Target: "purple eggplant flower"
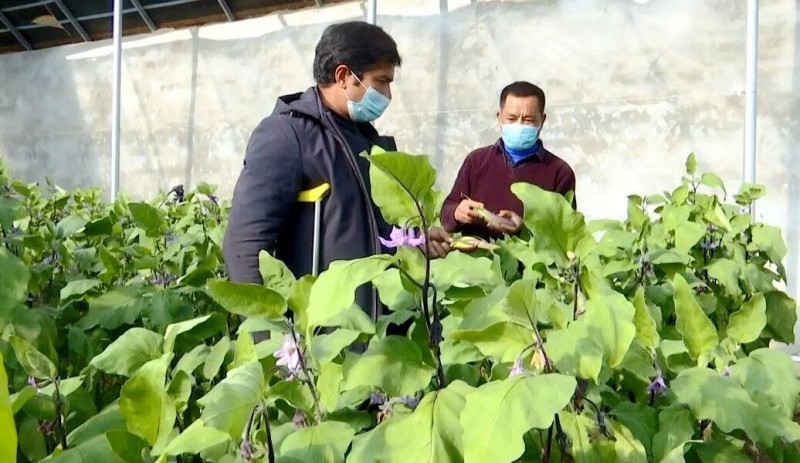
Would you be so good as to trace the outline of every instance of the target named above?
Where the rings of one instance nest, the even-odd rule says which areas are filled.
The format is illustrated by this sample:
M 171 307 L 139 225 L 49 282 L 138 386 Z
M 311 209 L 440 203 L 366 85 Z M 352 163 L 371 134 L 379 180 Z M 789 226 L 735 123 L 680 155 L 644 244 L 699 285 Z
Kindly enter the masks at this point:
M 712 240 L 708 240 L 710 241 L 705 241 L 701 244 L 701 248 L 707 250 L 713 250 L 717 248 L 718 246 L 717 242 Z
M 34 377 L 33 376 L 29 376 L 27 382 L 27 384 L 33 387 L 34 387 L 37 392 L 40 392 L 40 388 L 39 388 L 37 383 Z
M 390 236 L 388 240 L 381 237 L 380 240 L 383 245 L 390 248 L 397 248 L 403 246 L 409 246 L 416 247 L 425 243 L 425 235 L 421 233 L 417 236 L 417 231 L 413 229 L 409 229 L 405 227 L 398 228 L 393 226 Z
M 278 359 L 276 363 L 278 366 L 285 365 L 289 369 L 290 375 L 289 379 L 293 379 L 298 375 L 301 370 L 300 357 L 300 350 L 292 334 L 285 334 L 282 348 L 275 352 L 274 356 Z
M 522 358 L 521 356 L 516 359 L 516 360 L 514 364 L 509 373 L 509 377 L 512 377 L 523 373 L 524 371 L 523 367 L 522 366 Z
M 307 427 L 307 423 L 305 414 L 303 414 L 300 410 L 296 410 L 296 411 L 293 418 L 293 422 L 296 428 L 299 429 Z
M 414 409 L 419 405 L 419 400 L 414 397 L 410 396 L 403 396 L 399 398 L 398 397 L 398 402 L 405 405 L 413 410 Z
M 240 454 L 243 460 L 249 462 L 253 461 L 254 457 L 254 453 L 250 439 L 246 439 L 242 442 L 240 450 Z
M 653 395 L 657 396 L 666 394 L 667 388 L 666 384 L 660 372 L 659 372 L 654 380 L 648 385 L 647 389 L 647 393 Z
M 370 403 L 373 405 L 382 405 L 387 401 L 387 397 L 381 393 L 375 392 L 374 391 L 370 393 Z

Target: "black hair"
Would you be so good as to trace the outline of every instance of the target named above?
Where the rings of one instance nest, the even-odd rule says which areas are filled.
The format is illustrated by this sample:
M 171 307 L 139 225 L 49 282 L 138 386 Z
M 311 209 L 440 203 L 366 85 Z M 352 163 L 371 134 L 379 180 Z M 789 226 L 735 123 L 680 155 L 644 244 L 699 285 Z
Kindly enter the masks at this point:
M 323 33 L 316 47 L 313 69 L 315 81 L 320 85 L 332 84 L 335 80 L 334 72 L 339 65 L 346 65 L 361 79 L 364 73 L 382 64 L 391 64 L 398 66 L 402 65 L 402 60 L 398 52 L 396 43 L 389 34 L 379 27 L 362 21 L 351 21 L 328 26 Z
M 500 100 L 500 109 L 504 107 L 507 96 L 512 95 L 518 97 L 526 97 L 535 96 L 538 100 L 542 114 L 544 113 L 545 105 L 545 93 L 541 88 L 527 81 L 517 81 L 508 85 L 501 91 Z

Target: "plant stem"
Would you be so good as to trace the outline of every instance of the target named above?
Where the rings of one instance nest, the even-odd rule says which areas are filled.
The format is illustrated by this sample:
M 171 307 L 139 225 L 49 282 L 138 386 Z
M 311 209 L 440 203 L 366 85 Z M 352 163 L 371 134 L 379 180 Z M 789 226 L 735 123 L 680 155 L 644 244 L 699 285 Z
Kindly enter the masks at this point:
M 536 324 L 528 312 L 526 311 L 529 321 L 536 337 L 536 346 L 541 352 L 545 362 L 544 369 L 544 373 L 551 373 L 555 371 L 551 361 L 546 353 L 541 335 Z M 523 353 L 525 352 L 523 349 Z
M 393 267 L 399 270 L 399 272 L 403 275 L 419 289 L 424 292 L 424 286 L 418 282 L 404 269 L 399 265 L 393 264 Z
M 67 450 L 66 432 L 64 428 L 63 419 L 62 401 L 60 396 L 59 379 L 55 378 L 53 382 L 55 390 L 55 402 L 54 402 L 56 414 L 56 427 L 60 436 L 61 444 L 63 450 Z
M 548 430 L 547 440 L 545 452 L 543 456 L 543 463 L 550 463 L 552 449 L 553 429 L 556 423 L 552 423 Z
M 563 456 L 567 451 L 568 443 L 566 434 L 563 432 L 558 415 L 555 415 L 554 422 L 555 420 L 555 425 L 557 433 L 557 440 Z
M 437 369 L 437 377 L 440 389 L 445 388 L 446 386 L 446 380 L 441 359 L 441 352 L 439 344 L 441 340 L 441 334 L 442 326 L 439 317 L 439 313 L 437 303 L 437 291 L 434 285 L 430 285 L 433 291 L 433 303 L 434 307 L 433 312 L 433 329 L 437 330 L 436 336 L 432 333 L 428 334 L 432 341 L 431 345 L 436 359 Z
M 275 463 L 275 454 L 272 439 L 271 428 L 267 410 L 266 406 L 262 406 L 261 409 L 262 416 L 264 420 L 266 435 L 268 454 L 268 463 Z
M 247 445 L 250 449 L 250 442 L 252 426 L 254 421 L 254 417 L 261 407 L 260 402 L 254 406 L 250 413 L 245 430 L 243 434 L 243 446 Z M 246 459 L 249 461 L 252 461 L 252 455 L 248 455 Z
M 294 324 L 290 319 L 289 324 L 290 331 L 294 342 L 297 347 L 299 355 L 298 356 L 302 371 L 306 379 L 306 383 L 309 387 L 315 406 L 315 419 L 318 424 L 322 421 L 322 415 L 318 395 L 312 378 L 307 368 L 304 357 L 304 353 L 299 344 Z

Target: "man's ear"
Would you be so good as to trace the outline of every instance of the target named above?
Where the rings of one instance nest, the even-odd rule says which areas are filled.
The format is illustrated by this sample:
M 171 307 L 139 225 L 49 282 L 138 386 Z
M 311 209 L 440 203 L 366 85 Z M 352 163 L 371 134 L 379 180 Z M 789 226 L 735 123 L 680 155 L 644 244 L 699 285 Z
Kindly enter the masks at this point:
M 350 70 L 347 66 L 343 65 L 339 65 L 334 71 L 335 84 L 345 89 L 347 82 L 348 77 L 350 74 Z
M 542 124 L 543 126 L 545 122 L 547 117 L 547 113 L 543 114 L 542 120 Z

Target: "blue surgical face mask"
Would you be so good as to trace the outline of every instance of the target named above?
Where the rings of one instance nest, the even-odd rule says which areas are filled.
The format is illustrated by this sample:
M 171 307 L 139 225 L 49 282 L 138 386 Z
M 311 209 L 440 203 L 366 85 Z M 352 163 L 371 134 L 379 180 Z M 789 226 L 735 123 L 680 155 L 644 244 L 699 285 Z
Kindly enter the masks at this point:
M 535 126 L 513 123 L 515 124 L 502 124 L 502 137 L 504 145 L 508 148 L 519 151 L 531 149 L 538 139 L 540 128 Z
M 359 102 L 352 101 L 345 91 L 348 100 L 347 104 L 349 116 L 353 121 L 362 122 L 371 122 L 380 117 L 387 108 L 391 100 L 380 92 L 371 87 L 367 87 L 365 94 Z M 357 81 L 363 86 L 364 84 L 353 74 Z

